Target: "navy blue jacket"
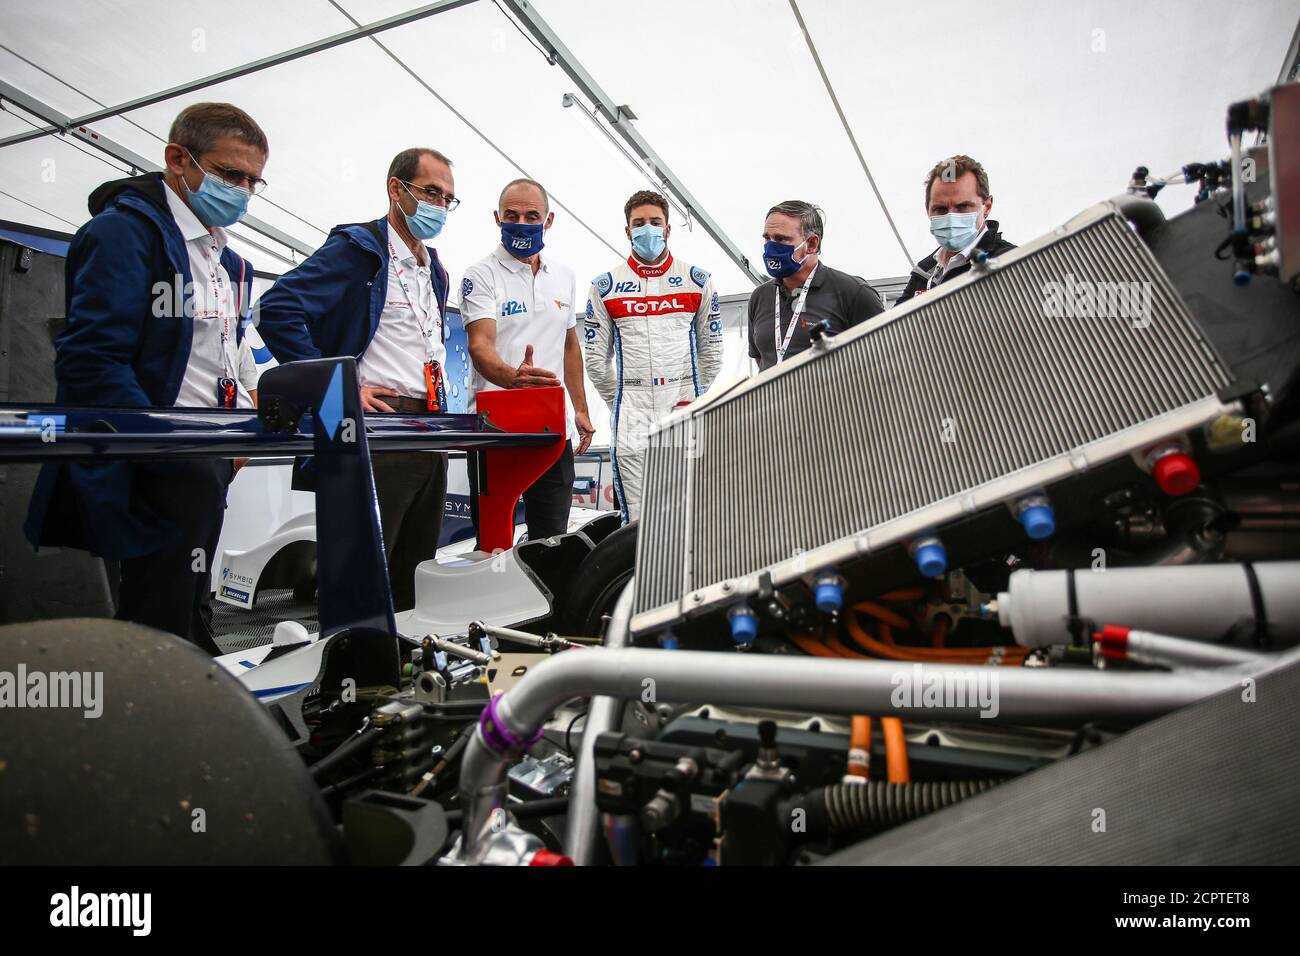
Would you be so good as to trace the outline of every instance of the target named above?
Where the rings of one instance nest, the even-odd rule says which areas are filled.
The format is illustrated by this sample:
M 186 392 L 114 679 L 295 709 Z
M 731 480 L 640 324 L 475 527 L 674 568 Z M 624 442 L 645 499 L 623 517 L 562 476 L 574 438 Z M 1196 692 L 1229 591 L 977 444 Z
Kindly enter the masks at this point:
M 89 196 L 91 219 L 78 230 L 67 251 L 65 292 L 66 326 L 55 341 L 58 404 L 122 408 L 174 406 L 188 361 L 193 331 L 192 307 L 175 307 L 177 275 L 185 290 L 192 284 L 188 251 L 169 208 L 161 172 L 104 183 Z M 32 545 L 82 548 L 105 558 L 119 559 L 146 556 L 167 544 L 176 531 L 143 506 L 131 503 L 132 465 L 124 461 L 81 464 L 47 464 L 37 480 L 24 531 Z M 220 260 L 239 292 L 240 313 L 247 316 L 253 288 L 253 267 L 227 247 Z M 237 341 L 242 339 L 242 322 L 236 329 Z
M 360 359 L 376 332 L 387 295 L 388 221 L 385 217 L 373 222 L 335 226 L 321 248 L 281 278 L 257 301 L 253 320 L 264 342 L 279 362 L 350 355 Z M 432 284 L 441 314 L 445 314 L 448 295 L 448 276 L 433 248 L 425 247 L 430 255 Z M 445 322 L 442 338 L 448 337 Z

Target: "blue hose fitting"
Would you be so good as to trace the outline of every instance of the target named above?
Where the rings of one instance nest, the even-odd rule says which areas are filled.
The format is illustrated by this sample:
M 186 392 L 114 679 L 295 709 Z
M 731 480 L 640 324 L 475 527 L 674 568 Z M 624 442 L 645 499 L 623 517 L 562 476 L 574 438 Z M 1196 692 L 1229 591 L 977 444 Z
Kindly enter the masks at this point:
M 938 578 L 943 576 L 947 569 L 947 559 L 946 550 L 941 540 L 933 534 L 920 537 L 914 540 L 909 547 L 909 552 L 922 575 L 929 578 Z
M 1051 537 L 1055 531 L 1055 523 L 1054 510 L 1045 494 L 1033 494 L 1022 497 L 1016 501 L 1013 509 L 1018 520 L 1031 540 L 1039 541 Z
M 732 639 L 737 645 L 746 646 L 751 645 L 757 635 L 758 627 L 758 618 L 754 611 L 746 604 L 742 603 L 733 606 L 728 612 L 728 617 Z
M 814 582 L 814 593 L 815 603 L 819 611 L 828 614 L 833 614 L 841 610 L 844 603 L 844 595 L 847 582 L 844 577 L 834 571 L 823 571 L 816 576 Z

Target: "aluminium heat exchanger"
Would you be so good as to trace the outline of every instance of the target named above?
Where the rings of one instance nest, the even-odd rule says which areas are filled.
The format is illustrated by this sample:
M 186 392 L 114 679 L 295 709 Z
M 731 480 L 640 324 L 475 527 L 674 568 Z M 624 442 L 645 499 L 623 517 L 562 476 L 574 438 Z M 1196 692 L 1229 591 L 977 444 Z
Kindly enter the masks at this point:
M 776 588 L 824 568 L 857 560 L 955 521 L 1055 485 L 1173 437 L 1188 434 L 1238 407 L 1223 397 L 1233 377 L 1196 325 L 1175 288 L 1116 203 L 1101 203 L 1049 234 L 845 333 L 662 421 L 650 439 L 636 567 L 632 633 L 645 633 L 755 594 L 766 574 Z

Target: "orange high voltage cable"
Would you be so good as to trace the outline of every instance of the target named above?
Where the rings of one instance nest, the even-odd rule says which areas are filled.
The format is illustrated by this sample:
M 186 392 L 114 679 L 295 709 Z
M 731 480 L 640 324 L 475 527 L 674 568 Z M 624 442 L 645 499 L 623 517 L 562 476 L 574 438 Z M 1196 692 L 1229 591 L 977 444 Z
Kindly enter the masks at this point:
M 872 740 L 872 718 L 868 716 L 854 716 L 852 719 L 847 771 L 847 775 L 864 779 L 869 779 L 870 755 Z
M 910 774 L 906 742 L 901 719 L 896 717 L 884 717 L 880 720 L 886 747 L 887 767 L 887 781 L 892 784 L 910 782 Z
M 982 664 L 992 660 L 1005 665 L 1020 665 L 1028 653 L 1027 649 L 1013 646 L 1009 647 L 940 648 L 906 647 L 899 645 L 890 645 L 871 637 L 854 614 L 846 616 L 846 622 L 853 640 L 872 656 L 895 660 L 904 660 L 937 663 L 955 663 Z

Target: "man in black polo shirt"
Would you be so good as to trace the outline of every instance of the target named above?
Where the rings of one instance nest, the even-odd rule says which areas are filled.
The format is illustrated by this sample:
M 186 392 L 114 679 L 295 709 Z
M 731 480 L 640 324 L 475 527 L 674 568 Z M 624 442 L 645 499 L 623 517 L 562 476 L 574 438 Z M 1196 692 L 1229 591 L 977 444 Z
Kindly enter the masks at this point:
M 987 173 L 979 162 L 966 155 L 957 155 L 941 161 L 932 168 L 926 179 L 926 207 L 931 223 L 931 233 L 940 244 L 934 253 L 917 263 L 904 290 L 895 304 L 907 301 L 968 271 L 972 260 L 981 252 L 991 258 L 1016 247 L 1001 237 L 998 222 L 987 218 L 993 203 Z
M 756 287 L 748 302 L 749 352 L 762 372 L 811 346 L 808 329 L 825 321 L 831 334 L 839 333 L 884 311 L 879 296 L 864 280 L 819 263 L 823 234 L 822 212 L 810 203 L 791 200 L 770 208 L 764 224 L 764 265 L 774 280 Z

